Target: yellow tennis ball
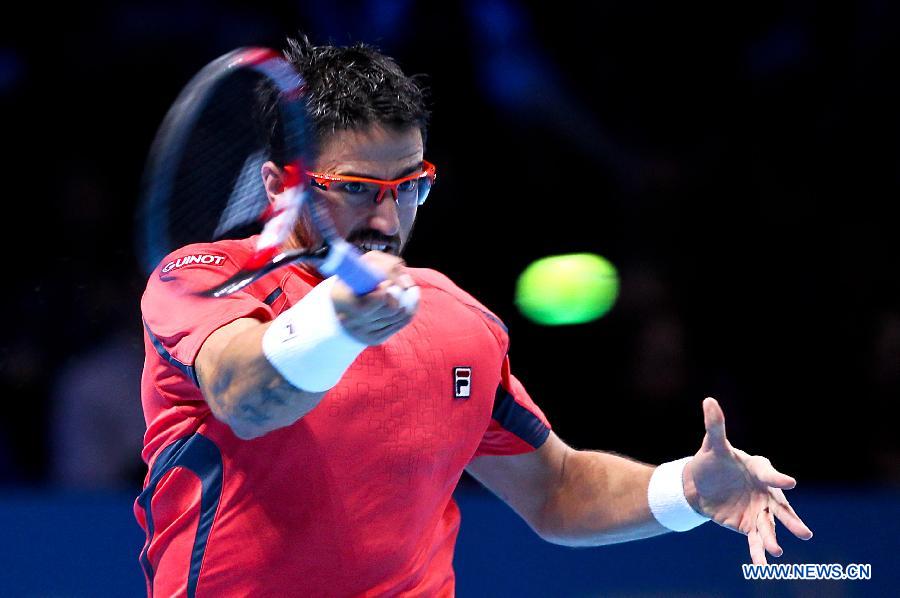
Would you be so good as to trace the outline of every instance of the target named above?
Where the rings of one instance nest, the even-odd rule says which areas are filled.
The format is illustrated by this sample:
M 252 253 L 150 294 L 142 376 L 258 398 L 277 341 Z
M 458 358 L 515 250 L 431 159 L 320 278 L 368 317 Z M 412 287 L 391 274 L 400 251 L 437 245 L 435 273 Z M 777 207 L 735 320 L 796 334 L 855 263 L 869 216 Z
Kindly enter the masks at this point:
M 618 273 L 613 265 L 603 257 L 588 253 L 579 253 L 546 257 L 535 261 L 526 268 L 520 276 L 516 286 L 515 302 L 522 314 L 537 323 L 547 325 L 579 324 L 588 322 L 603 315 L 611 309 L 618 295 L 619 287 Z

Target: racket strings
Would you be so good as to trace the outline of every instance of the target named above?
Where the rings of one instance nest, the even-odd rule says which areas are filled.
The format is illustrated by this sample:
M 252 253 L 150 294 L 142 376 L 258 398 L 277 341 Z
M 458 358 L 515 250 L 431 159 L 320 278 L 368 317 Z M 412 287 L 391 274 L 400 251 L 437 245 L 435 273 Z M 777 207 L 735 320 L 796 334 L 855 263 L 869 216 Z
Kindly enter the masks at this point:
M 262 231 L 261 217 L 269 205 L 260 172 L 266 159 L 266 149 L 257 119 L 252 115 L 256 106 L 255 87 L 238 75 L 222 82 L 213 94 L 207 98 L 205 107 L 187 106 L 189 110 L 199 110 L 195 123 L 184 143 L 183 154 L 164 167 L 172 181 L 169 200 L 163 208 L 169 234 L 166 242 L 172 249 L 195 242 L 214 241 L 227 238 L 245 238 Z
M 143 183 L 141 208 L 138 219 L 142 263 L 148 274 L 172 251 L 190 244 L 212 242 L 224 239 L 241 239 L 259 234 L 265 254 L 258 253 L 249 268 L 277 267 L 287 259 L 303 257 L 298 255 L 277 257 L 288 234 L 296 224 L 304 193 L 296 193 L 270 207 L 262 175 L 263 164 L 269 159 L 282 166 L 304 163 L 302 158 L 311 153 L 309 124 L 305 104 L 299 96 L 303 81 L 292 66 L 269 51 L 237 49 L 210 63 L 189 82 L 169 111 L 154 143 Z

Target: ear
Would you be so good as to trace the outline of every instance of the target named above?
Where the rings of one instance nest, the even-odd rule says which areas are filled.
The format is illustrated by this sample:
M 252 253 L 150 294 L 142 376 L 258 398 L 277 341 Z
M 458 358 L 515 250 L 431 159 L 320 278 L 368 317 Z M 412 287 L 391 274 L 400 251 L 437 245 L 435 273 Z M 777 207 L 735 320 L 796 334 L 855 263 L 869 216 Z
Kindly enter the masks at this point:
M 276 196 L 284 191 L 283 172 L 273 161 L 267 161 L 262 165 L 261 172 L 263 182 L 269 202 L 273 202 Z

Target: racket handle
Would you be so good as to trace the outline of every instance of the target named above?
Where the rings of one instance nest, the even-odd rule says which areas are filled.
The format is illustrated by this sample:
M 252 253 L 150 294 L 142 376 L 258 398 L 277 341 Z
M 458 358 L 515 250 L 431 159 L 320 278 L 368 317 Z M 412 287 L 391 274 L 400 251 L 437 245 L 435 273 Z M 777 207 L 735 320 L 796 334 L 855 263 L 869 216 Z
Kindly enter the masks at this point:
M 358 295 L 364 295 L 374 290 L 386 277 L 380 272 L 372 268 L 362 261 L 360 252 L 352 245 L 341 239 L 331 242 L 328 254 L 318 266 L 319 271 L 326 276 L 336 275 Z

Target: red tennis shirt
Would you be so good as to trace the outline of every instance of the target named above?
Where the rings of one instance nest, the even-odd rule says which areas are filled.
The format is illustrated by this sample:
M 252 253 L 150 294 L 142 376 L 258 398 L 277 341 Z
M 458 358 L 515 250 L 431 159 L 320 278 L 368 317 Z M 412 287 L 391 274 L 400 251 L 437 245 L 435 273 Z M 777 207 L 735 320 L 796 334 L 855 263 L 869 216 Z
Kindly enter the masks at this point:
M 367 348 L 314 410 L 295 423 L 252 440 L 241 440 L 211 413 L 197 385 L 194 363 L 200 347 L 213 331 L 240 317 L 269 321 L 301 299 L 320 279 L 296 266 L 282 268 L 228 298 L 210 299 L 192 294 L 224 280 L 253 252 L 254 239 L 187 246 L 165 258 L 150 277 L 142 302 L 146 356 L 142 380 L 142 402 L 147 425 L 142 456 L 150 468 L 134 511 L 148 538 L 140 556 L 150 596 L 301 596 L 453 595 L 452 556 L 461 516 L 451 496 L 465 467 L 477 455 L 516 455 L 540 448 L 550 432 L 549 423 L 509 369 L 507 329 L 495 315 L 437 271 L 412 268 L 410 272 L 422 290 L 419 309 L 412 322 L 382 345 Z

